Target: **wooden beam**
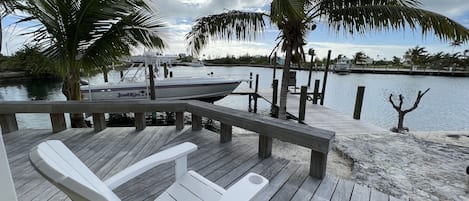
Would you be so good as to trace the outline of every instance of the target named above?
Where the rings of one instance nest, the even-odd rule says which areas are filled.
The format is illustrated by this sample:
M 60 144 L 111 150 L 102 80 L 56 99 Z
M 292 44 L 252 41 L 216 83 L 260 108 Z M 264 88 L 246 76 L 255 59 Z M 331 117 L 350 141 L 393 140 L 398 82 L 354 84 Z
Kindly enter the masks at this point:
M 267 158 L 271 156 L 272 148 L 272 137 L 270 137 L 260 134 L 259 137 L 259 148 L 258 153 L 259 157 L 263 158 Z
M 104 113 L 93 113 L 93 124 L 94 130 L 95 132 L 99 132 L 105 129 L 106 128 L 106 124 L 105 117 Z
M 231 125 L 221 122 L 220 137 L 220 143 L 224 143 L 228 142 L 232 140 L 232 125 Z
M 2 131 L 3 134 L 7 134 L 18 130 L 18 127 L 15 114 L 14 113 L 12 114 L 0 114 L 0 124 Z
M 57 133 L 63 131 L 67 129 L 66 124 L 65 118 L 63 113 L 51 113 L 50 116 L 52 127 L 53 133 Z
M 184 112 L 176 112 L 176 123 L 175 121 L 176 130 L 182 130 L 184 127 Z
M 202 117 L 193 113 L 192 114 L 192 129 L 193 131 L 197 131 L 202 129 Z
M 327 153 L 323 153 L 312 150 L 311 151 L 310 171 L 310 173 L 309 171 L 310 176 L 317 178 L 322 179 L 325 177 L 326 173 L 327 157 Z
M 136 130 L 140 131 L 145 129 L 146 127 L 146 120 L 144 114 L 145 113 L 135 113 L 135 124 Z

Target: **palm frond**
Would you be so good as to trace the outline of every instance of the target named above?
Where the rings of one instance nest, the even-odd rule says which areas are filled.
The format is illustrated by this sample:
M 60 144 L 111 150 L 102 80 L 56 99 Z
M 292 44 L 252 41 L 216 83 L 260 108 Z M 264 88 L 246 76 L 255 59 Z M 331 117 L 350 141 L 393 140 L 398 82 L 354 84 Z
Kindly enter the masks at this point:
M 225 13 L 198 18 L 193 26 L 191 31 L 186 35 L 186 38 L 189 42 L 189 49 L 194 54 L 198 54 L 201 49 L 211 40 L 223 39 L 232 40 L 230 39 L 245 40 L 254 40 L 258 34 L 264 31 L 265 26 L 265 22 L 263 18 L 266 15 L 262 13 L 235 11 L 229 11 Z
M 413 30 L 420 29 L 424 36 L 432 31 L 439 39 L 447 41 L 469 41 L 469 30 L 465 27 L 454 21 L 442 15 L 429 11 L 406 5 L 418 5 L 415 3 L 406 1 L 404 5 L 356 5 L 332 5 L 324 4 L 327 6 L 322 8 L 323 11 L 322 16 L 328 18 L 329 27 L 338 32 L 342 30 L 352 34 L 357 33 L 362 35 L 366 31 L 376 31 L 397 30 L 409 28 Z

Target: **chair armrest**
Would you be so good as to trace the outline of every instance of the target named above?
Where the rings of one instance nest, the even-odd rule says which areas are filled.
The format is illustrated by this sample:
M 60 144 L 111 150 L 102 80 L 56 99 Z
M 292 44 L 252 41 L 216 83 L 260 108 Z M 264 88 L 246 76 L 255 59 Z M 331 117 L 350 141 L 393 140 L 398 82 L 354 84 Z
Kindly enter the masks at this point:
M 251 199 L 258 193 L 263 189 L 266 187 L 269 182 L 267 179 L 260 175 L 250 172 L 252 173 L 249 173 L 240 180 L 233 185 L 227 189 L 226 193 L 222 195 L 221 201 L 238 201 L 245 200 L 247 201 Z
M 104 181 L 104 182 L 109 188 L 114 189 L 126 182 L 155 167 L 161 164 L 172 161 L 182 158 L 186 158 L 188 154 L 197 150 L 197 146 L 195 144 L 188 142 L 183 143 L 165 150 L 154 154 L 128 167 L 116 174 Z

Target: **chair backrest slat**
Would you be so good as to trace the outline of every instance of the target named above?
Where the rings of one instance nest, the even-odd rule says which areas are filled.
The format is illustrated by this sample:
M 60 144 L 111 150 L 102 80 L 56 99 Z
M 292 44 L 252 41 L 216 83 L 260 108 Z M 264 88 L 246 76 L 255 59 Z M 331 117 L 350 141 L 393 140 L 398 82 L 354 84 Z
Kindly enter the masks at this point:
M 87 166 L 60 141 L 56 140 L 50 140 L 40 144 L 31 150 L 30 158 L 33 165 L 39 172 L 60 189 L 69 195 L 72 199 L 75 198 L 79 200 L 92 200 L 115 201 L 120 200 L 104 182 L 97 177 Z

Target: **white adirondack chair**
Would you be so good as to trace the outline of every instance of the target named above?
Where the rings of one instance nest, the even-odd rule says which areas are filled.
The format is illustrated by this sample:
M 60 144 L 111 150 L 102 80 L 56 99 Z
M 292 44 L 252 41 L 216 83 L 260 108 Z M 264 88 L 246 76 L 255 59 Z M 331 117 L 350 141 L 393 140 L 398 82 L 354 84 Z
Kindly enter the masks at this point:
M 187 155 L 197 149 L 197 145 L 186 142 L 152 155 L 136 163 L 125 169 L 103 182 L 64 145 L 61 141 L 55 140 L 50 140 L 40 144 L 32 149 L 30 155 L 30 160 L 35 169 L 47 179 L 70 197 L 73 201 L 116 201 L 120 200 L 112 190 L 135 177 L 163 163 L 175 161 L 175 172 L 176 181 L 164 192 L 155 200 L 185 200 L 189 201 L 204 200 L 221 200 L 225 201 L 232 200 L 250 200 L 268 184 L 268 180 L 258 174 L 250 173 L 226 190 L 193 171 L 187 171 Z

